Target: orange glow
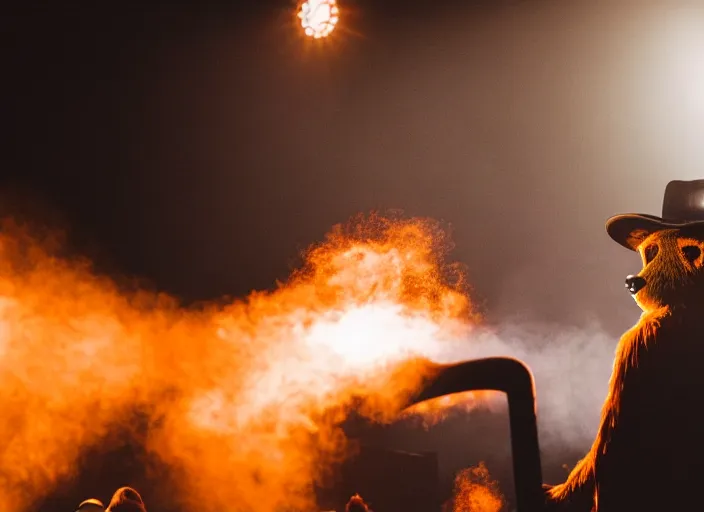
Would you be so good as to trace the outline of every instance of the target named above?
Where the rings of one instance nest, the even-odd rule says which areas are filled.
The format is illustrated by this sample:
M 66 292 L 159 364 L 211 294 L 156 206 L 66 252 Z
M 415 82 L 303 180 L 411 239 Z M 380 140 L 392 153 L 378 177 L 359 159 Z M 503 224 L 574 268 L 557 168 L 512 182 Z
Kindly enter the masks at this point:
M 302 26 L 306 35 L 317 39 L 328 36 L 334 29 L 339 20 L 339 9 L 335 0 L 306 0 L 301 6 L 298 15 L 301 21 Z
M 455 479 L 454 497 L 452 501 L 446 509 L 450 512 L 500 512 L 504 505 L 504 500 L 496 482 L 491 479 L 488 471 L 484 464 L 480 464 L 476 467 L 465 469 L 458 473 Z
M 479 407 L 487 407 L 500 402 L 499 397 L 503 395 L 499 392 L 489 391 L 470 391 L 472 392 L 458 393 L 444 396 L 416 404 L 401 413 L 405 416 L 415 416 L 422 420 L 422 424 L 429 427 L 447 419 L 450 415 L 469 411 Z
M 205 501 L 214 509 L 273 512 L 284 503 L 301 508 L 312 506 L 311 484 L 330 466 L 345 456 L 347 448 L 339 423 L 353 407 L 374 421 L 392 421 L 429 371 L 426 363 L 450 344 L 464 340 L 476 319 L 458 270 L 442 261 L 448 243 L 434 222 L 419 220 L 391 220 L 373 215 L 333 229 L 324 242 L 307 251 L 304 265 L 273 292 L 260 292 L 225 306 L 213 304 L 186 310 L 166 295 L 124 290 L 108 279 L 94 275 L 87 261 L 58 258 L 54 239 L 31 237 L 26 230 L 6 222 L 0 234 L 0 411 L 0 437 L 7 443 L 0 453 L 0 510 L 21 510 L 74 470 L 82 447 L 100 439 L 136 405 L 148 405 L 154 419 L 148 442 L 149 450 L 184 476 L 178 487 L 183 504 L 195 511 Z M 427 405 L 425 411 L 435 411 L 459 403 L 454 396 L 446 404 Z

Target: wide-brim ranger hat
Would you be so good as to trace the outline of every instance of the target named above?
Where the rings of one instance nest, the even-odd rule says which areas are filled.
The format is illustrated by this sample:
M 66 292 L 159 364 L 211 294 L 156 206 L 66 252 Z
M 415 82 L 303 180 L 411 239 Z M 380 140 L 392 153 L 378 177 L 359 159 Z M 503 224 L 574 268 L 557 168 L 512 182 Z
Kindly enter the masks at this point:
M 640 243 L 652 233 L 659 231 L 700 225 L 704 227 L 704 179 L 688 181 L 670 181 L 665 188 L 662 210 L 662 218 L 653 215 L 632 213 L 615 215 L 607 220 L 606 225 L 607 232 L 612 239 L 621 245 L 635 251 Z

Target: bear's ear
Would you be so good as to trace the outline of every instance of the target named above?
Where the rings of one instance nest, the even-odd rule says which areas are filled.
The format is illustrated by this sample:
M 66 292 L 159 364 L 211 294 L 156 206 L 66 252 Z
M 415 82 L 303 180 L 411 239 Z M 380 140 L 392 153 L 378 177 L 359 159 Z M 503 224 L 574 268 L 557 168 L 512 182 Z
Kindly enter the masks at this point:
M 627 243 L 635 250 L 637 250 L 638 246 L 642 244 L 649 235 L 650 234 L 647 230 L 641 229 L 636 229 L 631 232 L 627 238 Z

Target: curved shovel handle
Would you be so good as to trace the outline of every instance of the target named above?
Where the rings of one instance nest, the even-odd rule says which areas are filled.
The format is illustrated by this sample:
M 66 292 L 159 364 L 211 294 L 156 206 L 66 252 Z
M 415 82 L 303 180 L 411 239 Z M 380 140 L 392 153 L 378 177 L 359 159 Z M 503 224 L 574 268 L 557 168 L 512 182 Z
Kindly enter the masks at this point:
M 420 392 L 410 401 L 409 406 L 421 402 L 450 394 L 476 390 L 494 390 L 506 393 L 508 403 L 513 465 L 516 494 L 516 505 L 519 512 L 537 512 L 544 509 L 544 497 L 535 405 L 535 389 L 532 373 L 525 364 L 516 359 L 504 357 L 496 357 L 469 361 L 452 365 L 438 366 L 437 371 L 429 380 Z

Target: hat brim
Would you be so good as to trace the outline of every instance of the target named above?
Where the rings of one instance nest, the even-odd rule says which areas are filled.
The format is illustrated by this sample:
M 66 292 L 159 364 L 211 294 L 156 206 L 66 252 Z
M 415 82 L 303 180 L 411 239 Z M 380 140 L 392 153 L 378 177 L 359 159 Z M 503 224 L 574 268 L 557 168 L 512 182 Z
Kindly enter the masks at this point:
M 668 229 L 679 229 L 685 227 L 704 226 L 704 221 L 697 221 L 681 223 L 668 222 L 659 217 L 645 214 L 619 214 L 608 219 L 606 223 L 606 230 L 610 237 L 616 242 L 626 248 L 635 251 L 642 241 L 653 233 Z

